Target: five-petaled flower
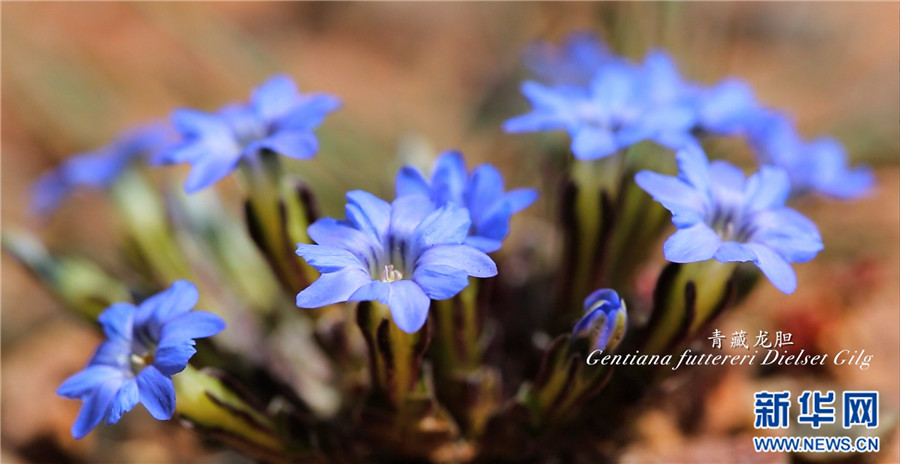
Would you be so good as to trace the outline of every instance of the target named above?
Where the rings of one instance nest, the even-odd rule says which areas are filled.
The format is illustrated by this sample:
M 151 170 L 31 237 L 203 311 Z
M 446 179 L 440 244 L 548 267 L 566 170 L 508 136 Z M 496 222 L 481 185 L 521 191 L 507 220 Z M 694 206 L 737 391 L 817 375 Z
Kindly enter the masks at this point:
M 747 180 L 739 169 L 723 161 L 709 163 L 701 148 L 695 144 L 690 144 L 676 153 L 679 170 L 678 177 L 665 176 L 651 171 L 642 171 L 635 176 L 636 183 L 672 213 L 672 220 L 677 230 L 664 244 L 664 256 L 671 262 L 686 263 L 715 259 L 721 262 L 754 262 L 777 288 L 788 295 L 796 289 L 796 275 L 789 263 L 810 261 L 823 247 L 821 238 L 815 225 L 795 210 L 783 206 L 790 192 L 790 183 L 786 172 L 778 167 L 764 166 Z
M 299 94 L 294 82 L 287 76 L 277 75 L 254 90 L 248 103 L 227 105 L 214 114 L 188 109 L 176 110 L 172 117 L 173 124 L 185 140 L 158 160 L 164 163 L 190 162 L 192 168 L 185 185 L 185 190 L 190 193 L 201 190 L 219 181 L 233 171 L 240 161 L 266 150 L 295 159 L 306 159 L 314 156 L 318 149 L 318 140 L 313 130 L 321 124 L 325 116 L 340 107 L 340 101 L 335 97 L 325 94 Z
M 681 145 L 691 138 L 690 131 L 696 123 L 696 115 L 693 86 L 682 80 L 669 56 L 660 50 L 647 55 L 643 64 L 638 65 L 622 60 L 610 60 L 597 68 L 587 86 L 560 85 L 548 86 L 532 81 L 525 82 L 520 89 L 533 106 L 532 112 L 505 121 L 504 131 L 513 133 L 565 129 L 572 138 L 571 150 L 578 159 L 588 160 L 602 158 L 643 140 L 652 140 L 667 146 Z
M 435 165 L 430 182 L 417 170 L 410 166 L 404 166 L 398 173 L 395 186 L 397 195 L 421 194 L 430 197 L 437 207 L 453 204 L 467 208 L 471 218 L 471 227 L 465 243 L 485 252 L 492 252 L 500 249 L 502 240 L 509 234 L 509 224 L 511 216 L 532 204 L 538 196 L 534 189 L 518 189 L 507 192 L 503 191 L 503 178 L 499 171 L 491 165 L 480 165 L 468 175 L 462 155 L 458 152 L 450 151 L 440 156 Z
M 841 199 L 853 199 L 866 194 L 873 186 L 875 182 L 874 174 L 868 166 L 849 168 L 845 149 L 839 142 L 831 138 L 820 138 L 807 142 L 802 140 L 793 123 L 788 117 L 775 113 L 767 113 L 758 118 L 750 133 L 750 140 L 761 162 L 780 166 L 786 170 L 791 180 L 793 194 L 798 195 L 810 192 Z
M 153 417 L 160 420 L 171 419 L 175 408 L 175 391 L 171 377 L 185 369 L 188 361 L 196 351 L 194 339 L 212 336 L 222 331 L 225 326 L 224 321 L 214 314 L 202 311 L 191 311 L 198 299 L 197 287 L 186 281 L 175 281 L 170 288 L 146 300 L 138 306 L 126 303 L 117 303 L 106 309 L 98 318 L 107 338 L 99 347 L 85 369 L 70 377 L 58 388 L 57 393 L 63 397 L 80 399 L 84 402 L 70 433 L 76 438 L 82 438 L 103 420 L 110 424 L 118 422 L 122 415 L 133 408 L 138 402 L 142 403 Z
M 431 299 L 450 299 L 468 285 L 470 277 L 491 277 L 497 274 L 496 264 L 485 253 L 465 243 L 471 225 L 468 210 L 452 204 L 437 208 L 427 196 L 415 194 L 402 196 L 388 203 L 364 191 L 352 191 L 347 194 L 346 220 L 340 221 L 330 218 L 320 219 L 308 228 L 309 235 L 317 244 L 298 244 L 297 253 L 322 275 L 297 295 L 296 305 L 303 308 L 312 308 L 348 301 L 378 301 L 389 306 L 394 321 L 401 330 L 410 333 L 420 330 L 427 318 Z
M 31 190 L 33 194 L 31 210 L 39 214 L 48 214 L 55 210 L 64 199 L 79 187 L 98 189 L 108 188 L 120 175 L 132 161 L 141 156 L 150 157 L 169 146 L 175 139 L 175 134 L 171 127 L 162 123 L 157 122 L 147 124 L 125 132 L 119 136 L 111 143 L 97 150 L 75 155 L 67 159 L 58 167 L 40 177 Z

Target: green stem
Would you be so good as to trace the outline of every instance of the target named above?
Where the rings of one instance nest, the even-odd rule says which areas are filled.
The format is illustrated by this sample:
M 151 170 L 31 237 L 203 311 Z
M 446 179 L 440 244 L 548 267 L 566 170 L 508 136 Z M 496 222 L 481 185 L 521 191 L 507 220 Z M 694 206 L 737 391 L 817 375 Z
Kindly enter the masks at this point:
M 595 280 L 605 220 L 612 213 L 611 206 L 615 200 L 622 168 L 621 156 L 617 154 L 599 160 L 591 161 L 576 160 L 571 167 L 569 182 L 574 189 L 574 197 L 570 199 L 572 203 L 561 205 L 566 213 L 564 218 L 565 226 L 570 229 L 566 245 L 566 255 L 570 259 L 569 267 L 574 270 L 569 279 L 564 279 L 564 287 L 562 291 L 562 305 L 573 317 L 581 311 L 581 301 L 587 296 Z
M 131 293 L 127 286 L 91 261 L 72 256 L 67 257 L 52 255 L 37 238 L 26 232 L 8 228 L 2 231 L 2 248 L 20 262 L 49 290 L 67 306 L 73 309 L 76 313 L 93 322 L 102 311 L 115 302 L 131 301 Z
M 444 372 L 471 372 L 479 367 L 483 356 L 482 335 L 482 318 L 477 303 L 479 284 L 477 280 L 470 278 L 469 285 L 453 298 L 444 300 L 434 301 L 432 306 L 437 324 L 436 336 L 434 342 L 434 347 L 439 362 L 438 370 Z
M 111 186 L 111 196 L 128 231 L 129 236 L 133 241 L 143 261 L 160 284 L 167 285 L 173 281 L 180 279 L 196 280 L 193 272 L 174 234 L 168 219 L 165 207 L 157 192 L 150 184 L 142 173 L 135 169 L 129 169 Z
M 295 255 L 296 244 L 311 242 L 306 231 L 311 217 L 308 204 L 304 200 L 310 199 L 300 191 L 300 186 L 284 175 L 277 157 L 273 154 L 263 154 L 257 158 L 248 159 L 241 163 L 241 172 L 248 196 L 246 206 L 251 235 L 263 253 L 287 293 L 294 294 L 318 277 L 318 273 Z
M 672 264 L 661 274 L 654 297 L 654 308 L 641 349 L 645 353 L 661 353 L 684 340 L 690 339 L 700 327 L 711 320 L 727 302 L 731 280 L 736 268 L 737 263 L 722 263 L 715 260 L 708 260 L 702 262 L 682 264 Z
M 396 409 L 401 409 L 419 379 L 422 357 L 430 339 L 428 324 L 416 333 L 405 333 L 394 323 L 388 306 L 375 301 L 359 303 L 357 314 L 357 322 L 369 347 L 371 376 L 374 390 Z

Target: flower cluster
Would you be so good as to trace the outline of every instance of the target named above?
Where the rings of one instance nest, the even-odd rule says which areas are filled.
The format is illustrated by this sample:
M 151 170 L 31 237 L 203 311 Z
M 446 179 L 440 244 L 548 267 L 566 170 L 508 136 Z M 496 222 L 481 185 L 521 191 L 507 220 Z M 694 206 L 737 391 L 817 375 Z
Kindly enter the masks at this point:
M 668 146 L 680 144 L 697 122 L 689 85 L 681 80 L 669 56 L 662 52 L 652 52 L 641 65 L 618 59 L 604 60 L 593 72 L 590 81 L 586 86 L 568 85 L 549 86 L 532 81 L 524 82 L 521 90 L 534 107 L 531 112 L 506 121 L 503 128 L 508 132 L 523 132 L 565 129 L 572 138 L 571 149 L 577 158 L 586 160 L 602 158 L 643 140 L 653 140 Z
M 788 263 L 810 261 L 823 247 L 816 225 L 794 210 L 784 206 L 790 191 L 788 176 L 783 169 L 767 165 L 747 180 L 739 169 L 723 160 L 709 163 L 700 146 L 690 145 L 676 153 L 679 169 L 678 177 L 665 176 L 651 171 L 639 172 L 635 179 L 638 185 L 650 194 L 672 213 L 672 220 L 678 230 L 664 243 L 664 255 L 669 261 L 684 263 L 703 261 L 713 258 L 722 262 L 754 262 L 775 286 L 788 295 L 796 289 L 796 274 Z
M 795 193 L 813 192 L 844 199 L 863 195 L 875 182 L 868 168 L 849 169 L 847 157 L 839 143 L 829 138 L 805 143 L 791 121 L 759 103 L 750 87 L 740 79 L 730 78 L 708 87 L 682 79 L 667 53 L 657 50 L 651 51 L 640 65 L 613 55 L 597 37 L 580 32 L 571 36 L 558 50 L 545 43 L 532 48 L 526 56 L 528 67 L 547 84 L 529 81 L 522 84 L 522 91 L 533 107 L 532 112 L 507 120 L 503 128 L 508 132 L 525 132 L 566 129 L 572 139 L 571 150 L 577 158 L 586 160 L 602 158 L 643 140 L 652 140 L 668 147 L 677 148 L 703 134 L 747 136 L 761 163 L 781 166 L 788 172 Z
M 76 156 L 38 182 L 34 207 L 49 211 L 76 186 L 109 187 L 138 156 L 148 156 L 149 164 L 190 163 L 185 189 L 189 194 L 211 186 L 240 166 L 246 176 L 245 228 L 258 250 L 247 250 L 230 214 L 210 214 L 200 227 L 183 220 L 197 210 L 160 202 L 158 222 L 128 221 L 139 272 L 132 273 L 161 288 L 199 263 L 203 276 L 220 266 L 226 270 L 209 281 L 231 283 L 261 324 L 242 334 L 239 346 L 257 346 L 292 329 L 310 362 L 292 367 L 282 352 L 296 345 L 276 343 L 261 356 L 241 358 L 240 368 L 220 373 L 188 367 L 198 339 L 219 334 L 226 325 L 218 315 L 193 309 L 199 299 L 196 286 L 182 279 L 140 304 L 113 303 L 98 318 L 106 337 L 84 370 L 63 381 L 57 394 L 84 402 L 71 432 L 80 439 L 102 422 L 114 423 L 141 402 L 155 419 L 170 419 L 175 412 L 177 387 L 179 415 L 197 428 L 260 458 L 298 461 L 331 450 L 319 444 L 348 442 L 346 460 L 428 460 L 447 449 L 466 448 L 465 454 L 447 460 L 538 461 L 526 444 L 558 424 L 571 431 L 605 428 L 632 406 L 623 397 L 641 398 L 661 373 L 643 365 L 636 375 L 615 376 L 612 368 L 587 368 L 583 359 L 589 350 L 661 352 L 687 344 L 705 324 L 747 293 L 735 291 L 735 264 L 679 265 L 714 260 L 725 263 L 753 262 L 782 293 L 794 293 L 798 281 L 791 264 L 811 261 L 824 247 L 816 225 L 786 204 L 793 196 L 812 191 L 846 199 L 866 193 L 874 181 L 868 168 L 849 169 L 842 146 L 829 138 L 804 142 L 790 119 L 759 104 L 749 85 L 732 78 L 707 87 L 682 78 L 669 54 L 653 50 L 639 63 L 614 55 L 595 35 L 575 34 L 559 48 L 543 42 L 526 51 L 526 64 L 538 78 L 521 86 L 534 109 L 503 124 L 508 133 L 563 129 L 570 134 L 573 154 L 580 160 L 597 160 L 647 140 L 674 150 L 678 176 L 638 170 L 656 150 L 636 150 L 614 170 L 606 163 L 573 163 L 558 205 L 563 249 L 553 266 L 495 285 L 481 285 L 476 279 L 497 276 L 499 251 L 510 232 L 512 216 L 536 202 L 539 192 L 529 188 L 507 190 L 500 170 L 486 163 L 470 170 L 459 151 L 441 153 L 429 174 L 404 165 L 395 176 L 396 197 L 391 203 L 361 189 L 347 192 L 343 219 L 317 218 L 313 189 L 282 170 L 273 153 L 297 159 L 311 158 L 319 151 L 315 130 L 341 102 L 326 94 L 302 95 L 288 76 L 275 76 L 254 90 L 247 102 L 225 106 L 212 114 L 183 108 L 172 113 L 171 125 L 155 125 L 127 134 L 97 153 Z M 129 285 L 92 268 L 88 278 L 56 279 L 82 269 L 25 246 L 15 249 L 5 235 L 4 245 L 68 301 L 113 301 L 105 284 L 111 282 L 127 295 Z M 709 136 L 746 136 L 762 165 L 753 176 L 724 161 L 709 161 L 700 142 Z M 634 283 L 649 249 L 666 226 L 666 208 L 676 229 L 662 247 L 669 264 L 659 274 L 651 301 L 628 297 L 642 292 Z M 543 351 L 524 349 L 522 363 L 542 366 L 534 380 L 524 378 L 526 369 L 485 362 L 493 352 L 555 333 Z M 335 310 L 322 324 L 293 313 L 270 312 L 291 301 L 303 309 L 360 301 L 356 318 Z M 129 214 L 146 218 L 150 213 L 124 188 L 142 177 L 130 175 L 111 190 Z M 601 419 L 576 414 L 610 383 L 610 396 L 596 403 Z M 357 373 L 363 357 L 368 359 L 371 395 L 361 395 Z M 232 368 L 219 350 L 210 350 L 207 367 Z M 246 272 L 249 258 L 268 264 L 271 272 Z M 617 291 L 634 303 L 642 317 L 631 319 Z M 291 377 L 310 366 L 326 366 L 308 379 Z M 211 246 L 180 249 L 188 235 Z M 559 275 L 559 292 L 538 287 Z M 272 279 L 282 286 L 249 295 Z
M 82 438 L 105 419 L 108 424 L 117 423 L 125 412 L 130 411 L 140 401 L 154 418 L 161 420 L 171 419 L 175 409 L 175 391 L 171 377 L 185 369 L 188 361 L 196 351 L 194 339 L 213 336 L 225 328 L 224 320 L 211 313 L 191 310 L 196 305 L 198 294 L 196 287 L 188 281 L 175 281 L 169 289 L 146 300 L 138 306 L 125 303 L 114 304 L 103 312 L 98 319 L 107 338 L 99 347 L 85 369 L 67 379 L 56 392 L 63 397 L 81 399 L 84 403 L 71 431 L 75 438 Z
M 161 163 L 189 163 L 193 167 L 185 184 L 185 190 L 190 193 L 196 192 L 216 183 L 233 171 L 240 161 L 254 156 L 265 150 L 296 159 L 306 159 L 314 156 L 318 149 L 318 140 L 313 130 L 321 124 L 325 116 L 340 107 L 340 101 L 335 97 L 325 94 L 300 94 L 292 80 L 286 76 L 279 75 L 271 78 L 255 90 L 246 104 L 229 104 L 212 114 L 189 109 L 181 109 L 174 112 L 172 120 L 174 126 L 184 139 L 182 143 L 163 154 L 157 161 Z

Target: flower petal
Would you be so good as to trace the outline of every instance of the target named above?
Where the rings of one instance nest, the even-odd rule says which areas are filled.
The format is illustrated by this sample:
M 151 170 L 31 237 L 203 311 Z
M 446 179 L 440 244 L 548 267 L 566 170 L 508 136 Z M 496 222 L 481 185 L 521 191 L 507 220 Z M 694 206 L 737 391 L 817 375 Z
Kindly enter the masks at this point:
M 296 159 L 307 159 L 313 157 L 318 150 L 318 139 L 314 133 L 310 131 L 289 131 L 283 130 L 248 146 L 248 151 L 255 152 L 264 149 L 269 150 L 280 155 Z
M 589 295 L 585 300 L 583 306 L 586 313 L 592 310 L 596 307 L 602 304 L 608 304 L 614 307 L 620 307 L 622 306 L 620 297 L 616 291 L 611 289 L 598 289 Z
M 446 266 L 456 268 L 464 271 L 469 275 L 475 277 L 491 277 L 497 274 L 496 264 L 487 254 L 467 245 L 442 245 L 427 249 L 420 255 L 415 267 Z
M 762 166 L 759 171 L 748 179 L 746 185 L 745 192 L 746 209 L 749 211 L 757 211 L 770 209 L 783 206 L 790 193 L 790 180 L 788 174 L 784 169 L 773 166 Z
M 529 113 L 511 118 L 504 122 L 503 126 L 503 130 L 508 133 L 534 132 L 539 131 L 556 130 L 565 129 L 569 124 L 569 119 L 561 115 L 539 111 Z
M 115 303 L 102 312 L 98 317 L 98 321 L 102 326 L 105 334 L 111 341 L 120 340 L 130 341 L 132 338 L 132 329 L 135 317 L 136 310 L 135 306 L 127 303 Z
M 573 153 L 578 159 L 585 160 L 590 160 L 602 158 L 610 155 L 616 151 L 619 147 L 614 136 L 610 131 L 598 128 L 586 127 L 579 130 L 573 135 L 572 148 Z
M 757 258 L 755 262 L 757 265 L 775 287 L 786 294 L 791 294 L 796 290 L 797 282 L 796 274 L 790 264 L 786 261 L 776 252 L 772 249 L 764 245 L 753 243 L 749 243 L 744 245 L 755 253 Z
M 467 186 L 464 205 L 470 210 L 473 218 L 481 216 L 487 208 L 498 201 L 503 195 L 503 181 L 502 176 L 496 168 L 490 165 L 485 164 L 478 167 L 472 172 Z
M 427 319 L 430 305 L 430 300 L 420 287 L 415 282 L 408 280 L 398 280 L 389 284 L 391 290 L 388 305 L 390 308 L 394 321 L 401 330 L 408 333 L 413 333 L 419 330 L 425 323 Z
M 304 258 L 309 265 L 321 273 L 328 273 L 351 267 L 359 267 L 365 269 L 368 263 L 361 262 L 359 257 L 353 253 L 345 249 L 329 246 L 305 244 L 300 243 L 295 253 Z
M 814 223 L 798 212 L 792 209 L 784 207 L 757 213 L 753 218 L 753 224 L 757 230 L 748 240 L 771 248 L 789 262 L 805 262 L 810 260 L 820 251 L 824 248 L 817 228 Z
M 362 286 L 349 297 L 347 301 L 378 301 L 384 304 L 388 303 L 390 295 L 390 287 L 388 283 L 378 280 L 374 280 L 369 283 Z
M 195 310 L 183 315 L 169 321 L 163 326 L 160 339 L 159 346 L 164 348 L 170 341 L 189 340 L 210 337 L 216 335 L 224 330 L 226 325 L 224 320 L 217 315 L 209 312 Z
M 189 360 L 197 352 L 194 347 L 195 343 L 192 339 L 187 338 L 171 339 L 164 345 L 160 345 L 156 350 L 154 354 L 154 361 L 153 365 L 164 375 L 170 376 L 180 372 L 185 369 Z
M 690 227 L 676 230 L 674 234 L 668 238 L 664 245 L 664 255 L 667 260 L 678 263 L 685 263 L 703 261 L 707 260 L 713 257 L 716 251 L 722 242 L 720 237 L 704 223 L 699 223 Z
M 679 170 L 679 176 L 696 189 L 700 195 L 704 196 L 708 195 L 710 184 L 709 163 L 705 154 L 699 144 L 695 144 L 691 143 L 686 145 L 676 153 L 676 159 Z
M 673 206 L 680 206 L 698 212 L 702 212 L 704 207 L 703 199 L 697 191 L 682 178 L 663 175 L 652 171 L 641 171 L 635 175 L 635 181 L 639 187 L 649 194 L 658 202 L 671 211 Z
M 208 133 L 212 133 L 223 130 L 223 126 L 221 120 L 215 115 L 187 108 L 180 108 L 172 112 L 171 119 L 173 125 L 178 132 L 193 136 Z
M 139 393 L 137 383 L 134 379 L 129 379 L 124 382 L 119 389 L 112 403 L 109 415 L 107 418 L 107 424 L 114 424 L 118 422 L 124 413 L 132 410 L 139 400 Z
M 123 371 L 115 367 L 104 365 L 91 365 L 66 379 L 57 389 L 57 394 L 67 398 L 80 398 L 97 389 L 104 383 L 113 380 L 124 378 Z
M 699 118 L 703 128 L 709 131 L 728 134 L 741 130 L 746 119 L 758 110 L 758 105 L 752 90 L 745 82 L 735 79 L 727 79 L 709 90 L 702 98 L 699 110 Z
M 278 126 L 281 129 L 311 131 L 320 125 L 328 114 L 340 108 L 341 104 L 340 99 L 327 94 L 307 94 L 301 96 L 300 100 L 288 114 L 278 121 Z
M 486 253 L 491 253 L 499 250 L 502 246 L 502 241 L 479 236 L 468 236 L 465 241 L 464 244 L 471 246 L 476 249 Z
M 353 267 L 330 273 L 323 274 L 307 288 L 298 293 L 296 300 L 296 306 L 303 308 L 315 308 L 337 303 L 347 301 L 352 294 L 364 285 L 372 281 L 371 276 L 365 271 L 357 267 Z
M 756 255 L 752 250 L 737 242 L 725 242 L 719 247 L 714 256 L 715 259 L 721 262 L 739 262 L 756 261 Z
M 429 197 L 421 195 L 408 195 L 395 199 L 391 206 L 390 233 L 395 247 L 401 243 L 406 243 L 411 244 L 417 229 L 424 219 L 433 213 L 438 214 L 435 210 L 434 204 Z
M 715 160 L 709 164 L 709 175 L 712 180 L 712 185 L 717 188 L 740 192 L 744 191 L 746 182 L 744 174 L 739 168 L 727 162 L 720 160 Z
M 277 75 L 270 78 L 264 83 L 255 89 L 251 96 L 251 101 L 253 106 L 256 111 L 264 120 L 271 121 L 284 115 L 297 102 L 299 95 L 296 85 L 292 79 L 285 75 Z
M 344 249 L 354 254 L 366 267 L 370 267 L 375 263 L 376 257 L 380 255 L 382 250 L 382 244 L 373 237 L 340 221 L 330 218 L 321 218 L 311 225 L 307 231 L 311 239 L 320 245 Z
M 174 386 L 170 377 L 164 375 L 155 367 L 151 365 L 146 367 L 137 375 L 136 379 L 140 396 L 140 401 L 154 418 L 158 420 L 167 420 L 171 418 L 174 413 L 176 400 Z
M 199 296 L 198 290 L 194 284 L 185 280 L 177 280 L 168 289 L 149 298 L 139 305 L 135 318 L 134 326 L 142 326 L 149 323 L 152 327 L 154 337 L 159 335 L 158 331 L 165 322 L 188 312 L 196 306 Z
M 465 163 L 461 154 L 456 151 L 449 151 L 442 154 L 435 163 L 434 172 L 432 176 L 431 189 L 433 193 L 436 206 L 441 206 L 451 202 L 463 206 L 467 175 Z
M 481 209 L 481 214 L 473 224 L 474 235 L 478 235 L 494 239 L 501 240 L 509 234 L 509 228 L 510 218 L 512 214 L 512 206 L 505 200 L 496 201 L 487 208 Z
M 31 191 L 32 199 L 29 208 L 32 213 L 39 215 L 46 215 L 51 213 L 57 209 L 67 195 L 68 196 L 73 188 L 65 181 L 58 171 L 51 171 L 41 176 L 32 186 Z
M 410 166 L 403 166 L 398 173 L 395 182 L 396 196 L 402 196 L 412 194 L 418 194 L 428 196 L 432 195 L 430 189 L 428 182 L 418 170 Z
M 414 234 L 417 240 L 417 245 L 422 249 L 435 245 L 452 244 L 459 244 L 463 242 L 468 234 L 471 223 L 468 209 L 452 205 L 447 205 L 433 212 L 420 221 L 415 229 Z
M 507 201 L 510 205 L 513 214 L 519 212 L 534 203 L 538 197 L 538 191 L 533 189 L 524 188 L 522 189 L 515 189 L 504 194 L 504 201 Z
M 439 300 L 450 298 L 454 296 L 467 286 L 469 282 L 467 273 L 460 269 L 454 267 L 438 265 L 430 266 L 418 266 L 413 274 L 412 280 L 417 283 L 428 297 L 432 299 Z
M 187 193 L 195 193 L 208 187 L 218 182 L 232 172 L 237 165 L 241 156 L 241 152 L 214 152 L 196 160 L 192 161 L 192 168 L 185 183 L 184 188 Z
M 128 368 L 132 342 L 132 336 L 127 339 L 121 338 L 102 342 L 98 347 L 88 365 L 103 365 L 123 369 Z
M 82 406 L 76 419 L 71 429 L 71 432 L 74 438 L 79 439 L 85 436 L 102 421 L 107 414 L 114 399 L 123 381 L 123 378 L 110 378 L 99 384 L 95 390 L 85 397 Z
M 391 205 L 368 192 L 358 190 L 349 192 L 346 195 L 348 203 L 345 207 L 345 213 L 348 221 L 353 224 L 356 228 L 372 237 L 375 243 L 383 243 L 387 235 L 391 216 Z

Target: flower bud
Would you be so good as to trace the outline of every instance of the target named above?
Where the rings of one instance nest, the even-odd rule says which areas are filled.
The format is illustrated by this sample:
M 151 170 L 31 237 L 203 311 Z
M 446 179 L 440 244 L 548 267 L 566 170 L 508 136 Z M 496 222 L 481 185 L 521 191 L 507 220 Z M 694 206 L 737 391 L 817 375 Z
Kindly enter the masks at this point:
M 571 338 L 571 345 L 587 345 L 588 350 L 610 350 L 615 348 L 624 336 L 627 323 L 627 313 L 625 304 L 614 290 L 608 289 L 600 289 L 588 296 L 584 302 L 585 314 L 574 327 Z

